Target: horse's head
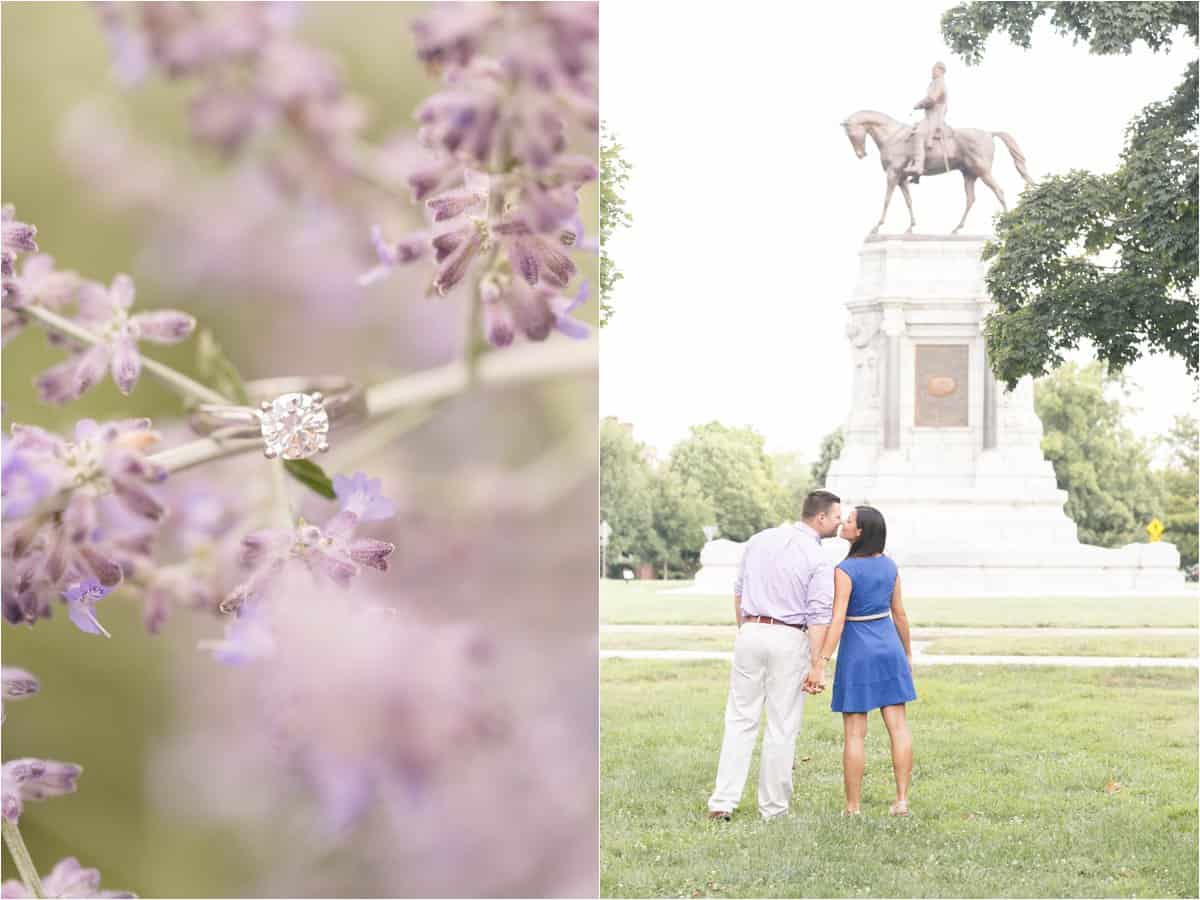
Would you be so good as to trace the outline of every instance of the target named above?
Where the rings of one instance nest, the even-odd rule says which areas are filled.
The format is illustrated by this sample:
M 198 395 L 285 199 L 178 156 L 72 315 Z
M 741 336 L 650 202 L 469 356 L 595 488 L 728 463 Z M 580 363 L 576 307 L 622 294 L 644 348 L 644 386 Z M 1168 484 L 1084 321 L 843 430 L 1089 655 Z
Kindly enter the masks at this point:
M 852 117 L 845 120 L 841 123 L 854 150 L 858 158 L 862 159 L 866 157 L 867 153 L 865 144 L 867 133 L 864 123 L 863 124 Z

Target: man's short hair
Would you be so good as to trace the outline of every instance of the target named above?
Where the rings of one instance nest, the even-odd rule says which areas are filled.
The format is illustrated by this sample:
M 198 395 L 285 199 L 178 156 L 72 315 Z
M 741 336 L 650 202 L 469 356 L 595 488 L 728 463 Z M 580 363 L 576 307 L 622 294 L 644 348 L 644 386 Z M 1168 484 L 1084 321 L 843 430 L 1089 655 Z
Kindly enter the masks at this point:
M 840 497 L 826 490 L 816 490 L 806 495 L 802 504 L 801 519 L 811 519 L 829 510 L 833 505 L 841 502 Z

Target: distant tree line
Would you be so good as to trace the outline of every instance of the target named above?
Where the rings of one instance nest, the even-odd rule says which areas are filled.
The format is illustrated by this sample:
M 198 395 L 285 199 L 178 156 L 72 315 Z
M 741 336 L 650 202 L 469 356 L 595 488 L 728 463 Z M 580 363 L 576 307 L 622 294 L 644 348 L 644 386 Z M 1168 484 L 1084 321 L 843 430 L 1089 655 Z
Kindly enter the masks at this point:
M 767 454 L 759 432 L 713 422 L 695 427 L 661 462 L 634 436 L 632 427 L 609 417 L 601 427 L 601 517 L 612 529 L 606 555 L 608 574 L 617 578 L 623 569 L 651 565 L 658 577 L 690 577 L 698 568 L 705 526 L 716 525 L 721 537 L 743 542 L 759 530 L 797 519 L 804 494 L 825 485 L 827 473 L 844 445 L 841 427 L 823 437 L 816 460 L 809 462 L 796 453 Z M 1035 407 L 1044 427 L 1043 452 L 1054 468 L 1059 486 L 1068 492 L 1067 513 L 1077 524 L 1082 542 L 1110 548 L 1147 540 L 1146 525 L 1156 517 L 1166 526 L 1162 539 L 1176 544 L 1185 570 L 1197 566 L 1198 425 L 1195 417 L 1179 416 L 1169 433 L 1152 442 L 1138 437 L 1125 424 L 1130 402 L 1120 377 L 1110 375 L 1101 362 L 1083 366 L 1067 364 L 1035 383 Z

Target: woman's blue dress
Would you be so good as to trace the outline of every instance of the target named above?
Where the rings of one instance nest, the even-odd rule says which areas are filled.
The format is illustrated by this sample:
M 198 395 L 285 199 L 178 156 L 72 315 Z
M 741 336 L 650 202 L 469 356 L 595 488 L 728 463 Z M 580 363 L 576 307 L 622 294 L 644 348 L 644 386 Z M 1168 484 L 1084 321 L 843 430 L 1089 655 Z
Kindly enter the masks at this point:
M 917 699 L 911 672 L 893 618 L 887 617 L 866 621 L 847 621 L 841 637 L 832 692 L 832 711 L 860 713 L 890 705 L 903 704 Z M 847 616 L 871 615 L 889 611 L 898 568 L 890 558 L 882 555 L 877 557 L 849 557 L 837 566 L 851 578 L 852 588 Z

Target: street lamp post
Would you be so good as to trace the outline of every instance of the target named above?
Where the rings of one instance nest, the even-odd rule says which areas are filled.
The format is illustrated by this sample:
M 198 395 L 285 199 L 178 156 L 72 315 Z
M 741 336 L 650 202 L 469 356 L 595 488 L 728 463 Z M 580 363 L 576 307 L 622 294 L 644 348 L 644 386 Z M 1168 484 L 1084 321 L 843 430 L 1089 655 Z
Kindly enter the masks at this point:
M 600 524 L 600 538 L 601 560 L 600 577 L 603 579 L 606 573 L 606 558 L 607 548 L 612 531 L 606 520 L 602 520 Z

